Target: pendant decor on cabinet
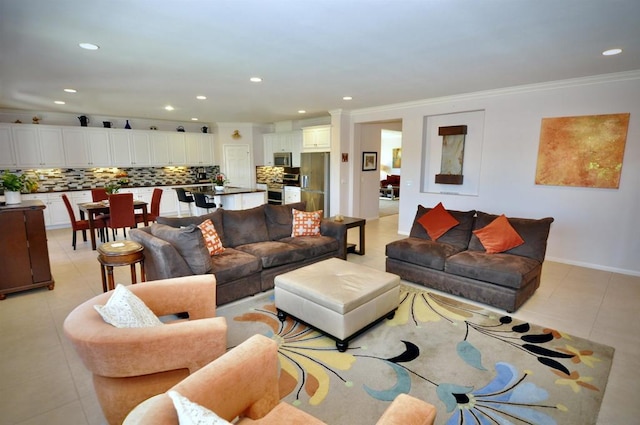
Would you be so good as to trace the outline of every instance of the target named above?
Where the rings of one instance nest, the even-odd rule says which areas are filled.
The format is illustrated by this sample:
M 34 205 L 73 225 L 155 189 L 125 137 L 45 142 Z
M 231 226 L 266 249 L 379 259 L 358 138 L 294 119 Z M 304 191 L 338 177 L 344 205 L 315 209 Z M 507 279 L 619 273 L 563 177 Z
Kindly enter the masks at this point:
M 238 139 L 242 137 L 239 131 L 240 130 L 234 130 L 234 131 L 231 136 L 234 139 Z
M 130 126 L 129 120 L 126 120 L 126 123 L 124 128 L 127 129 L 131 129 L 131 124 Z

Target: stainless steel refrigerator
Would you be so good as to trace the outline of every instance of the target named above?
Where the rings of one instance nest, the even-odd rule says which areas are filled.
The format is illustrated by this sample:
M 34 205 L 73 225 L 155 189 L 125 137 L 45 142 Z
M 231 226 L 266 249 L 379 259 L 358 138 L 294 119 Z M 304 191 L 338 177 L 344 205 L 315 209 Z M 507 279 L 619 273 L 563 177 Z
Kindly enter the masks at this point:
M 330 173 L 329 167 L 330 165 L 328 152 L 320 152 L 318 153 L 301 153 L 300 173 L 301 201 L 306 202 L 306 211 L 312 211 L 323 210 L 325 217 L 329 215 L 329 186 Z

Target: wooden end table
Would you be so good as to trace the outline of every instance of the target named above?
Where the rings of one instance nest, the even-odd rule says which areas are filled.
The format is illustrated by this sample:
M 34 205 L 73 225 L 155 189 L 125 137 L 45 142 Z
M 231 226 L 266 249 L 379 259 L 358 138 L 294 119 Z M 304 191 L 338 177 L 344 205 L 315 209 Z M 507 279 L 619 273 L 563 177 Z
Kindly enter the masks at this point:
M 338 221 L 335 216 L 328 218 L 331 220 L 345 225 L 347 229 L 355 228 L 359 228 L 359 243 L 356 250 L 356 244 L 350 244 L 345 241 L 346 245 L 345 250 L 348 253 L 354 253 L 358 255 L 365 255 L 365 231 L 366 219 L 353 217 L 342 217 L 342 221 Z
M 131 280 L 134 285 L 137 281 L 135 264 L 140 262 L 141 276 L 141 282 L 145 282 L 146 278 L 144 266 L 144 247 L 138 243 L 133 241 L 126 240 L 124 241 L 117 241 L 103 244 L 98 247 L 98 260 L 101 265 L 101 272 L 103 292 L 115 289 L 115 284 L 113 276 L 113 267 L 118 266 L 130 266 L 131 270 Z

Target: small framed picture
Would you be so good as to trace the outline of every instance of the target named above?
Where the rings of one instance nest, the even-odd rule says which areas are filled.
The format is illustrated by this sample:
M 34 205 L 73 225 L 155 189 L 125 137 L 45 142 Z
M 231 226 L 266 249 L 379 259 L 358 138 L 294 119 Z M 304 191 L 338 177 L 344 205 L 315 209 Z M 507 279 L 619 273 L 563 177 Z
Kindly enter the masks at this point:
M 377 152 L 363 152 L 362 171 L 375 171 L 377 168 Z

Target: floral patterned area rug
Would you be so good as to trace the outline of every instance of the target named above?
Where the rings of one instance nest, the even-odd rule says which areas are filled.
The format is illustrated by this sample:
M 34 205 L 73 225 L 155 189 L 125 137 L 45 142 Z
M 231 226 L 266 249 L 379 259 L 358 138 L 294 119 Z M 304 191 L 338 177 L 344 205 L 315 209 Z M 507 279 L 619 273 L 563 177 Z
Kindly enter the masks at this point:
M 281 371 L 280 387 L 283 400 L 332 425 L 374 424 L 398 393 L 407 393 L 435 405 L 438 411 L 436 424 L 596 424 L 615 349 L 607 346 L 492 312 L 424 290 L 402 285 L 399 309 L 392 320 L 385 320 L 350 342 L 347 352 L 339 353 L 332 339 L 289 318 L 283 324 L 277 318 L 272 291 L 218 308 L 218 314 L 228 318 L 228 342 L 231 348 L 257 332 L 278 340 Z

